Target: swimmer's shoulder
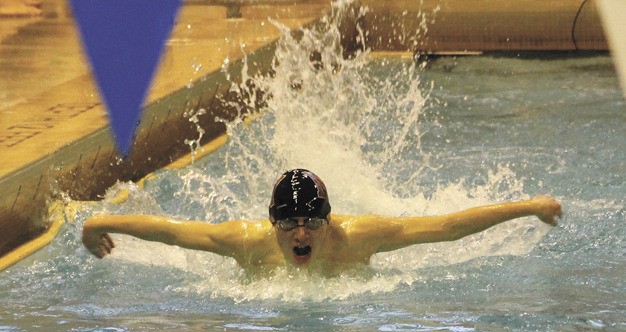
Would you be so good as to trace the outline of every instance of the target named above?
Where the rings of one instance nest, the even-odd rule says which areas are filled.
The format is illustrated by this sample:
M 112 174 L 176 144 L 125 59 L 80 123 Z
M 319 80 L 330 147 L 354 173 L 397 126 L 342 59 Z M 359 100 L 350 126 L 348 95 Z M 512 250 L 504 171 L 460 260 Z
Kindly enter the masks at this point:
M 267 241 L 270 234 L 272 225 L 269 221 L 255 221 L 235 219 L 215 224 L 209 224 L 211 228 L 209 233 L 212 238 L 217 240 L 225 245 L 229 243 L 233 246 L 241 246 L 247 243 L 252 243 L 264 241 Z
M 218 228 L 214 231 L 219 234 L 220 241 L 227 243 L 233 252 L 229 256 L 233 257 L 239 265 L 245 268 L 264 265 L 268 258 L 275 250 L 272 245 L 273 234 L 272 225 L 268 220 L 251 220 L 235 219 L 216 224 Z
M 248 220 L 235 220 L 233 222 L 239 230 L 239 235 L 242 241 L 241 245 L 235 257 L 240 266 L 249 269 L 267 268 L 267 266 L 275 266 L 282 256 L 278 255 L 279 250 L 278 245 L 275 240 L 275 236 L 272 224 L 267 220 L 258 220 L 254 221 Z
M 402 226 L 392 221 L 395 219 L 384 216 L 374 214 L 352 215 L 333 215 L 331 217 L 331 223 L 334 223 L 335 227 L 341 229 L 349 236 L 358 239 L 358 241 L 366 241 L 373 238 L 383 237 L 401 230 Z
M 217 224 L 226 231 L 230 231 L 240 233 L 246 236 L 264 236 L 270 233 L 273 227 L 269 220 L 256 220 L 234 219 Z
M 376 253 L 384 238 L 390 234 L 390 229 L 385 226 L 384 218 L 378 215 L 369 214 L 359 215 L 336 215 L 332 214 L 330 222 L 334 230 L 333 235 L 335 239 L 340 240 L 335 242 L 341 244 L 340 248 L 335 248 L 336 256 L 349 257 L 348 259 L 354 262 L 367 263 L 372 255 Z
M 331 222 L 339 226 L 344 227 L 348 227 L 360 225 L 360 226 L 364 226 L 372 224 L 376 224 L 384 221 L 389 218 L 384 216 L 373 214 L 351 215 L 347 215 L 331 214 L 330 218 Z
M 242 239 L 244 239 L 246 243 L 253 246 L 260 243 L 266 243 L 274 237 L 273 229 L 273 225 L 267 220 L 234 220 L 230 222 L 233 227 Z

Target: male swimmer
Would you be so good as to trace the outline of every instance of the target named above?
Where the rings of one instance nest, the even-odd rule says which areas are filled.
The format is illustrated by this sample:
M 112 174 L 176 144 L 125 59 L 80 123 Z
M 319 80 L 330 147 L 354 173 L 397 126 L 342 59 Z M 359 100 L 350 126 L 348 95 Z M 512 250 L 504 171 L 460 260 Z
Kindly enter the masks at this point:
M 333 274 L 351 267 L 368 264 L 371 256 L 377 253 L 394 250 L 415 244 L 456 240 L 481 231 L 508 220 L 533 215 L 548 224 L 555 225 L 561 214 L 561 207 L 556 201 L 546 196 L 536 196 L 529 200 L 478 207 L 459 212 L 438 216 L 408 217 L 391 217 L 375 215 L 363 215 L 355 216 L 332 214 L 325 186 L 321 179 L 308 170 L 297 169 L 285 172 L 275 184 L 269 209 L 269 220 L 255 221 L 232 220 L 216 224 L 202 222 L 173 220 L 160 216 L 132 215 L 95 215 L 85 222 L 83 232 L 83 242 L 86 248 L 97 257 L 101 258 L 110 253 L 114 245 L 108 233 L 120 233 L 151 241 L 156 241 L 189 249 L 202 250 L 234 258 L 238 264 L 248 271 L 270 271 L 279 266 L 294 266 L 327 274 Z

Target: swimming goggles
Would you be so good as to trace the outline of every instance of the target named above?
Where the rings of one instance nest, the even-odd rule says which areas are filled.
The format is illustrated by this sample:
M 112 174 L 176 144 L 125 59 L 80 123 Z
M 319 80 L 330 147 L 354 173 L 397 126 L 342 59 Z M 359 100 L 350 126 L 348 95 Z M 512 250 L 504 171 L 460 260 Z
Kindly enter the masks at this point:
M 311 230 L 315 230 L 320 228 L 326 219 L 322 218 L 287 218 L 281 220 L 275 221 L 274 224 L 280 229 L 284 231 L 290 231 L 298 227 L 305 227 Z M 303 220 L 301 219 L 305 220 L 303 225 L 299 225 L 299 220 Z

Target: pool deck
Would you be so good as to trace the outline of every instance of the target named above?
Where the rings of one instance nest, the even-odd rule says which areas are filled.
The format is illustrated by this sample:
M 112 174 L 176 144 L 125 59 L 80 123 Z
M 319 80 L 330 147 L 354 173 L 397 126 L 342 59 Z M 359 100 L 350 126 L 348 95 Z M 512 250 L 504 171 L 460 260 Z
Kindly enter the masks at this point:
M 268 18 L 293 29 L 316 22 L 331 9 L 331 1 L 311 0 L 298 1 L 262 0 L 248 2 L 223 0 L 187 1 L 182 7 L 150 90 L 131 154 L 124 160 L 117 155 L 108 127 L 107 115 L 83 52 L 67 2 L 58 0 L 44 1 L 43 16 L 34 18 L 0 18 L 0 256 L 33 237 L 47 227 L 45 216 L 47 201 L 60 193 L 76 200 L 96 200 L 116 181 L 135 181 L 190 151 L 184 140 L 198 137 L 195 125 L 188 120 L 189 112 L 203 107 L 208 111 L 200 123 L 206 131 L 201 142 L 207 142 L 223 134 L 224 126 L 214 121 L 214 117 L 232 118 L 236 110 L 219 102 L 238 97 L 229 95 L 230 80 L 240 81 L 243 55 L 247 55 L 250 72 L 268 73 L 276 41 L 282 32 Z M 360 1 L 361 5 L 368 7 L 368 14 L 357 20 L 347 19 L 342 28 L 345 52 L 360 48 L 361 43 L 354 21 L 367 33 L 365 45 L 375 51 L 434 52 L 533 51 L 608 50 L 594 6 L 582 0 L 548 5 L 542 0 L 523 0 L 498 8 L 487 0 L 414 1 L 390 1 Z M 420 13 L 424 13 L 429 28 L 426 34 L 423 28 Z

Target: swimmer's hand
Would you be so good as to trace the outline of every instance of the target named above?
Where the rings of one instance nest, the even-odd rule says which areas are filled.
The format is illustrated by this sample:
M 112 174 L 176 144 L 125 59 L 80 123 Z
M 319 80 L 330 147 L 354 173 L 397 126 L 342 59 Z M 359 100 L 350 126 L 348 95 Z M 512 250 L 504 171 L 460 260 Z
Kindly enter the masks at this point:
M 95 256 L 102 259 L 105 255 L 110 254 L 115 245 L 108 233 L 99 232 L 97 228 L 93 227 L 89 220 L 87 220 L 84 225 L 83 232 L 82 241 L 85 247 Z
M 535 215 L 543 222 L 556 227 L 558 221 L 562 215 L 561 205 L 555 200 L 547 196 L 539 195 L 532 198 L 531 201 L 537 209 Z

